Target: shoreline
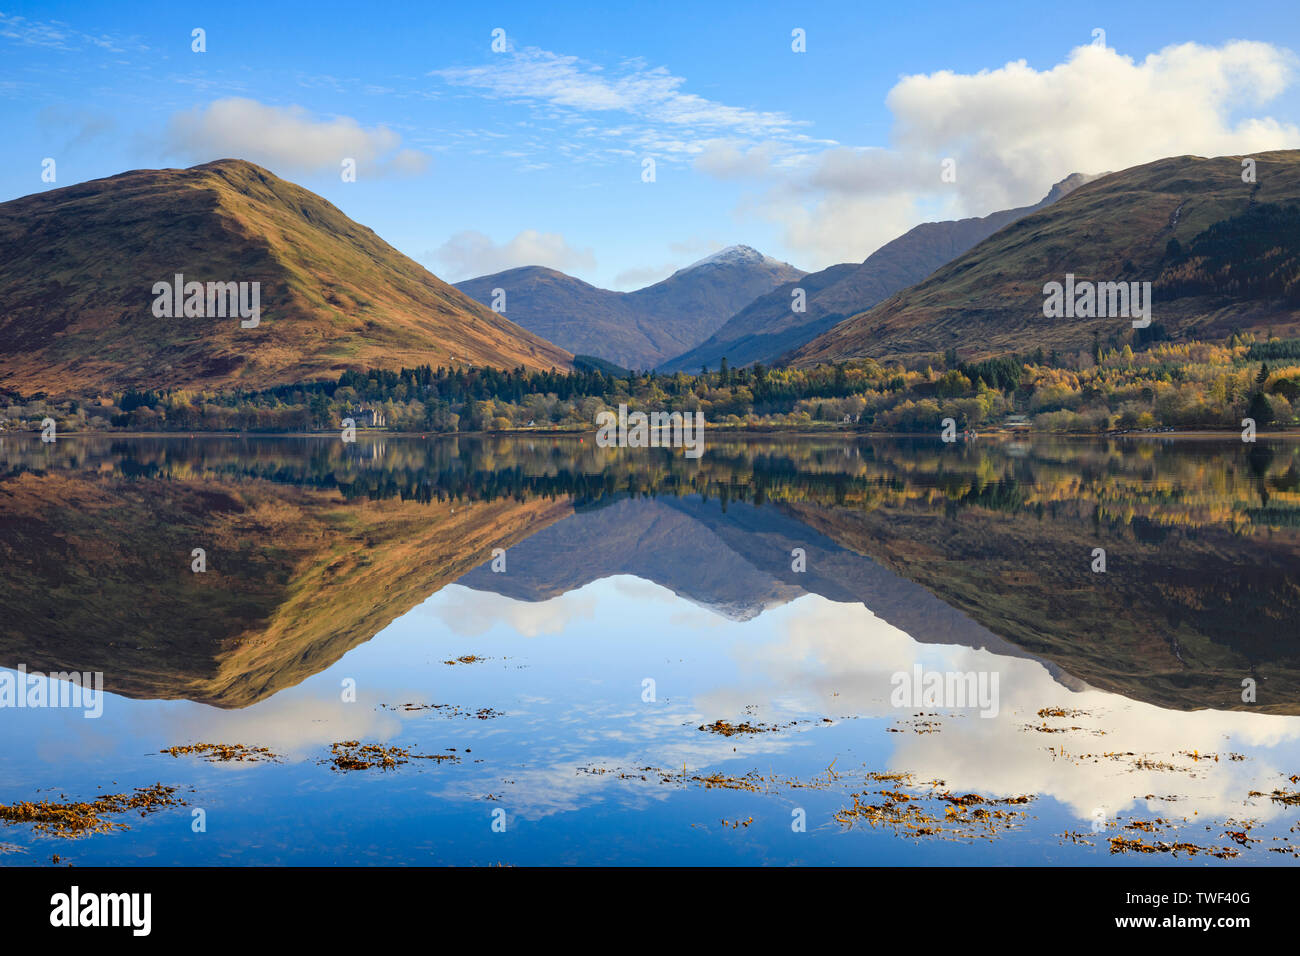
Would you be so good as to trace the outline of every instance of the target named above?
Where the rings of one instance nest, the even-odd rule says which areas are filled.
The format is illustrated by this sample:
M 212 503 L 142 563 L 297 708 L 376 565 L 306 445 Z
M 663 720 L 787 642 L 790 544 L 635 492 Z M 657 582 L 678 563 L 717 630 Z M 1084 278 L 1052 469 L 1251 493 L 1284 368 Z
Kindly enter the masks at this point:
M 1182 431 L 1073 432 L 1012 431 L 996 430 L 976 431 L 973 437 L 950 443 L 959 444 L 994 440 L 1031 441 L 1044 439 L 1089 440 L 1105 439 L 1176 440 L 1208 440 L 1241 439 L 1240 429 L 1211 430 L 1201 429 Z M 836 429 L 815 429 L 706 426 L 706 434 L 755 438 L 772 437 L 805 438 L 938 439 L 935 432 L 891 432 Z M 303 432 L 160 431 L 95 431 L 69 431 L 58 434 L 58 439 L 94 437 L 111 438 L 259 438 L 338 439 L 337 431 Z M 357 429 L 357 437 L 423 440 L 468 437 L 497 437 L 594 438 L 597 429 L 525 429 L 443 432 L 392 431 L 373 429 Z M 1300 428 L 1276 431 L 1258 431 L 1258 440 L 1300 440 Z M 0 432 L 0 440 L 11 437 L 40 439 L 40 431 L 22 432 Z

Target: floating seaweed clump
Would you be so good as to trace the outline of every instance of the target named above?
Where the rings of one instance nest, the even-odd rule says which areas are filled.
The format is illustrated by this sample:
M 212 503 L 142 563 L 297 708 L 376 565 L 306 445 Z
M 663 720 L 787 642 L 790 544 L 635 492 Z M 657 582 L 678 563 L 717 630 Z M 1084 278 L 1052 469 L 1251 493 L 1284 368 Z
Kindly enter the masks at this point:
M 1120 854 L 1134 852 L 1143 854 L 1166 853 L 1178 854 L 1183 853 L 1191 857 L 1202 853 L 1221 859 L 1231 859 L 1239 856 L 1239 851 L 1226 847 L 1201 846 L 1188 842 L 1175 842 L 1157 841 L 1153 843 L 1147 843 L 1140 839 L 1135 839 L 1118 836 L 1110 837 L 1110 854 Z
M 1032 730 L 1042 733 L 1061 733 L 1081 731 L 1086 729 L 1078 726 L 1062 727 L 1052 727 L 1044 723 L 1037 725 L 1026 724 L 1025 729 Z
M 487 658 L 471 654 L 469 655 L 463 655 L 452 660 L 447 660 L 443 662 L 446 665 L 454 666 L 456 664 L 470 664 L 485 661 Z
M 377 744 L 362 744 L 358 741 L 345 741 L 332 744 L 329 764 L 337 771 L 352 771 L 363 770 L 377 767 L 384 770 L 393 769 L 414 759 L 432 760 L 438 763 L 445 761 L 459 762 L 459 757 L 451 754 L 424 755 L 411 753 L 408 749 L 399 747 L 387 747 Z
M 1095 763 L 1105 760 L 1128 763 L 1130 772 L 1141 771 L 1150 771 L 1187 773 L 1191 776 L 1196 776 L 1195 767 L 1179 766 L 1164 760 L 1154 759 L 1149 755 L 1132 752 L 1073 753 L 1069 753 L 1063 748 L 1047 747 L 1047 752 L 1060 759 L 1068 759 L 1076 765 L 1089 761 Z M 1101 731 L 1091 731 L 1096 735 Z M 1206 759 L 1206 755 L 1201 755 L 1201 759 Z
M 913 778 L 913 774 L 909 772 L 869 772 L 865 775 L 867 779 L 879 782 L 894 782 L 910 784 Z
M 825 789 L 831 784 L 831 777 L 818 777 L 807 780 L 781 777 L 777 775 L 764 775 L 757 771 L 752 771 L 742 776 L 731 775 L 715 771 L 707 774 L 689 774 L 685 768 L 674 770 L 645 766 L 626 771 L 620 768 L 592 767 L 577 768 L 577 773 L 587 775 L 612 775 L 618 779 L 648 781 L 655 779 L 662 785 L 692 785 L 708 789 L 734 790 L 761 793 L 777 792 L 784 788 L 806 788 Z
M 1266 796 L 1273 802 L 1285 805 L 1300 805 L 1300 792 L 1277 789 L 1268 794 L 1263 793 L 1259 791 L 1249 791 L 1248 797 L 1261 797 Z
M 1019 826 L 1027 815 L 1022 811 L 996 809 L 998 805 L 1019 805 L 1032 801 L 1032 796 L 1019 796 L 1000 799 L 986 798 L 976 794 L 955 795 L 947 792 L 922 796 L 901 791 L 881 790 L 877 794 L 884 798 L 883 802 L 865 802 L 869 794 L 852 794 L 853 806 L 836 812 L 835 819 L 847 827 L 863 821 L 873 827 L 884 826 L 893 828 L 898 835 L 913 837 L 932 836 L 944 839 L 992 839 L 1002 831 Z M 926 805 L 925 800 L 937 799 L 947 803 L 942 817 L 936 816 Z
M 720 719 L 711 724 L 699 725 L 698 730 L 721 735 L 727 737 L 743 734 L 755 734 L 776 732 L 783 728 L 777 725 L 753 724 L 743 721 L 736 725 Z M 793 726 L 794 722 L 783 726 Z
M 159 751 L 177 758 L 184 755 L 197 755 L 210 762 L 279 762 L 281 757 L 264 747 L 253 747 L 240 744 L 201 743 L 192 745 L 176 746 Z
M 703 785 L 704 789 L 727 789 L 760 792 L 765 789 L 763 778 L 755 772 L 740 777 L 716 773 L 705 776 L 696 775 L 690 778 L 691 782 Z
M 1144 820 L 1133 820 L 1125 824 L 1125 829 L 1131 829 L 1151 833 L 1159 832 L 1162 829 L 1167 828 L 1169 824 L 1162 818 L 1157 817 L 1156 819 L 1148 821 Z
M 895 727 L 887 728 L 887 732 L 902 733 L 908 730 L 918 734 L 938 733 L 942 728 L 942 722 L 918 719 L 926 715 L 918 715 L 918 718 L 908 721 L 900 721 Z
M 0 820 L 9 825 L 30 824 L 35 831 L 63 838 L 71 838 L 128 829 L 126 824 L 105 818 L 111 815 L 137 811 L 143 816 L 167 807 L 186 805 L 184 800 L 175 796 L 176 788 L 158 783 L 150 787 L 136 789 L 132 794 L 106 794 L 88 802 L 70 802 L 60 803 L 51 801 L 23 802 L 10 806 L 0 805 Z
M 465 710 L 454 704 L 420 703 L 411 702 L 397 705 L 381 704 L 384 709 L 399 711 L 410 713 L 428 710 L 443 712 L 449 717 L 471 718 L 485 720 L 503 716 L 503 712 L 488 708 L 480 708 L 475 711 Z
M 950 803 L 962 806 L 968 806 L 982 804 L 993 805 L 997 804 L 1012 805 L 1027 804 L 1033 800 L 1033 796 L 1023 795 L 999 799 L 991 798 L 986 798 L 976 794 L 970 793 L 960 796 L 956 796 L 948 792 L 941 793 L 938 798 Z
M 909 730 L 917 734 L 938 733 L 942 728 L 942 721 L 924 719 L 930 717 L 942 717 L 941 713 L 929 713 L 921 712 L 915 714 L 911 720 L 900 720 L 892 727 L 886 728 L 886 732 L 895 733 L 904 733 Z

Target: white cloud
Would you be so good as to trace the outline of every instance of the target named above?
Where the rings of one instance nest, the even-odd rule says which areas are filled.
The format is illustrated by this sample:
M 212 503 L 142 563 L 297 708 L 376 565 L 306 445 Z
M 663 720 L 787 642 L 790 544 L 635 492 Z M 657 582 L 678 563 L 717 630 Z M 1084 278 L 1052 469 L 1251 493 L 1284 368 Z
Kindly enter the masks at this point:
M 951 218 L 947 215 L 924 217 L 918 211 L 918 193 L 901 192 L 892 196 L 857 196 L 842 192 L 818 192 L 811 195 L 804 189 L 782 184 L 741 201 L 738 212 L 742 218 L 752 217 L 780 224 L 783 246 L 795 251 L 801 261 L 820 263 L 822 267 L 841 262 L 858 262 L 885 243 L 899 236 L 925 218 Z
M 897 119 L 896 144 L 901 151 L 937 161 L 941 156 L 957 157 L 963 196 L 978 207 L 1017 205 L 1038 199 L 1052 183 L 1074 171 L 1091 172 L 1121 169 L 1160 158 L 1188 153 L 1209 156 L 1300 146 L 1300 127 L 1265 117 L 1233 118 L 1237 110 L 1261 107 L 1281 94 L 1295 78 L 1296 57 L 1289 51 L 1261 42 L 1232 41 L 1217 49 L 1192 43 L 1168 47 L 1139 61 L 1108 48 L 1085 46 L 1073 51 L 1066 62 L 1041 72 L 1020 61 L 970 76 L 943 72 L 903 78 L 885 100 Z
M 779 150 L 776 143 L 768 142 L 749 147 L 732 140 L 719 140 L 707 143 L 695 162 L 695 168 L 719 179 L 730 180 L 760 178 L 766 175 L 775 167 Z
M 612 70 L 577 58 L 531 47 L 494 55 L 486 65 L 441 69 L 430 73 L 451 86 L 473 91 L 489 99 L 532 104 L 543 119 L 573 126 L 567 134 L 583 143 L 583 151 L 573 161 L 610 160 L 631 155 L 652 155 L 668 159 L 700 155 L 718 136 L 771 139 L 806 146 L 817 143 L 801 131 L 808 123 L 783 113 L 726 104 L 684 91 L 685 79 L 637 58 L 625 60 Z M 616 122 L 606 122 L 605 114 L 616 114 Z
M 468 230 L 457 233 L 436 249 L 426 254 L 425 259 L 441 277 L 452 282 L 528 265 L 544 266 L 567 272 L 595 270 L 595 258 L 590 248 L 579 249 L 574 247 L 559 233 L 545 233 L 529 229 L 520 232 L 510 240 L 498 244 L 481 232 Z
M 742 666 L 731 681 L 718 683 L 692 698 L 695 708 L 704 713 L 734 713 L 754 701 L 788 702 L 788 709 L 813 714 L 900 718 L 913 712 L 891 706 L 895 674 L 909 674 L 916 663 L 931 671 L 998 675 L 997 716 L 981 718 L 976 708 L 943 710 L 938 734 L 898 734 L 885 770 L 912 772 L 917 780 L 941 779 L 954 792 L 973 791 L 988 795 L 1035 794 L 1054 797 L 1085 822 L 1100 808 L 1108 818 L 1144 808 L 1143 795 L 1177 793 L 1183 801 L 1168 812 L 1197 810 L 1204 819 L 1243 813 L 1264 821 L 1281 816 L 1283 808 L 1262 801 L 1243 803 L 1251 790 L 1272 791 L 1300 740 L 1300 718 L 1238 711 L 1173 711 L 1085 686 L 1073 691 L 1058 683 L 1042 663 L 1031 658 L 1013 658 L 958 645 L 921 644 L 861 605 L 836 603 L 811 593 L 772 612 L 772 634 L 734 644 L 731 652 Z M 1042 723 L 1035 713 L 1046 704 L 1084 712 L 1076 720 L 1083 730 L 1047 742 L 1067 745 L 1074 758 L 1044 744 L 1027 725 Z M 1247 761 L 1190 759 L 1187 752 L 1225 753 L 1264 747 Z M 785 709 L 763 704 L 753 713 L 761 721 L 788 720 Z M 1142 756 L 1181 771 L 1138 766 Z M 1082 758 L 1081 753 L 1113 754 L 1113 759 Z
M 121 53 L 128 46 L 139 52 L 148 50 L 133 37 L 128 39 L 104 34 L 91 34 L 76 29 L 61 21 L 39 21 L 0 12 L 0 37 L 27 46 L 43 47 L 66 52 L 95 47 L 110 53 Z
M 246 159 L 285 173 L 337 172 L 345 158 L 355 159 L 359 175 L 414 175 L 426 170 L 430 161 L 427 155 L 413 149 L 401 149 L 401 135 L 383 126 L 365 128 L 348 116 L 317 119 L 301 107 L 272 107 L 251 99 L 233 97 L 172 115 L 167 128 L 167 151 L 201 162 L 225 158 Z
M 782 224 L 787 247 L 827 261 L 859 261 L 886 241 L 925 219 L 982 215 L 1039 201 L 1053 184 L 1073 172 L 1100 173 L 1178 155 L 1229 155 L 1300 146 L 1300 125 L 1264 115 L 1242 115 L 1262 108 L 1295 83 L 1297 60 L 1293 52 L 1265 43 L 1235 40 L 1217 48 L 1191 43 L 1171 46 L 1138 60 L 1108 48 L 1080 47 L 1051 69 L 1037 70 L 1020 61 L 970 75 L 944 71 L 902 78 L 885 97 L 896 123 L 889 148 L 830 148 L 813 157 L 777 140 L 749 144 L 722 139 L 713 142 L 694 160 L 696 169 L 718 178 L 759 182 L 766 191 L 745 201 L 740 212 Z M 956 160 L 957 182 L 942 183 L 939 172 L 944 158 Z
M 436 617 L 451 633 L 464 637 L 480 637 L 501 624 L 526 637 L 561 634 L 581 620 L 590 620 L 595 612 L 596 601 L 592 596 L 579 591 L 569 592 L 544 601 L 534 602 L 519 600 L 491 592 L 479 591 L 454 583 L 440 591 L 436 599 L 420 606 L 419 613 Z
M 476 88 L 490 96 L 505 99 L 534 101 L 580 112 L 618 111 L 668 126 L 724 128 L 758 136 L 791 131 L 803 124 L 779 112 L 766 112 L 722 104 L 681 90 L 686 80 L 671 74 L 665 67 L 651 67 L 639 58 L 622 62 L 617 75 L 609 75 L 598 65 L 586 63 L 577 58 L 529 47 L 507 55 L 497 54 L 487 66 L 440 69 L 431 73 L 452 85 Z

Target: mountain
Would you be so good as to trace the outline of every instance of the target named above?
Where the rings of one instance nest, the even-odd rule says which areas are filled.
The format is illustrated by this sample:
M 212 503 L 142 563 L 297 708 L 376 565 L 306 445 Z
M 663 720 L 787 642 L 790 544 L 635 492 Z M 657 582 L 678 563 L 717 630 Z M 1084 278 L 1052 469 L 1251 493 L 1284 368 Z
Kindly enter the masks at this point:
M 503 367 L 568 368 L 570 355 L 469 299 L 396 250 L 322 198 L 247 161 L 223 160 L 185 169 L 139 170 L 0 203 L 0 387 L 53 394 L 127 388 L 264 386 L 332 376 L 347 368 L 468 362 Z M 155 282 L 171 282 L 178 272 L 191 282 L 260 282 L 260 323 L 244 329 L 239 318 L 162 318 L 154 316 Z
M 457 283 L 455 287 L 479 302 L 491 305 L 495 288 L 505 291 L 505 315 L 528 330 L 574 353 L 596 356 L 629 368 L 647 369 L 702 342 L 730 316 L 757 297 L 806 274 L 801 269 L 765 256 L 748 246 L 732 246 L 692 264 L 656 284 L 628 293 L 600 289 L 556 270 L 535 266 L 518 268 Z
M 1095 177 L 1075 173 L 1055 185 L 1041 201 L 1030 206 L 996 212 L 984 217 L 921 224 L 883 246 L 861 263 L 839 264 L 786 283 L 750 302 L 698 346 L 661 364 L 660 371 L 696 371 L 702 366 L 717 368 L 724 356 L 734 368 L 758 362 L 772 363 L 783 354 L 817 337 L 845 318 L 869 308 L 921 280 L 1000 229 L 1022 217 L 1047 206 Z M 794 312 L 792 294 L 798 287 L 804 290 L 806 311 Z
M 789 362 L 799 365 L 864 356 L 906 358 L 957 349 L 964 358 L 1043 349 L 1091 350 L 1094 333 L 1105 343 L 1132 330 L 1132 318 L 1044 318 L 1044 285 L 1052 281 L 1064 284 L 1067 272 L 1086 282 L 1151 282 L 1155 298 L 1151 318 L 1156 334 L 1222 339 L 1237 330 L 1273 328 L 1279 335 L 1300 328 L 1300 168 L 1300 150 L 1255 154 L 1255 182 L 1243 182 L 1243 157 L 1175 157 L 1104 175 L 1049 206 L 1015 221 L 914 286 L 846 320 L 791 353 Z

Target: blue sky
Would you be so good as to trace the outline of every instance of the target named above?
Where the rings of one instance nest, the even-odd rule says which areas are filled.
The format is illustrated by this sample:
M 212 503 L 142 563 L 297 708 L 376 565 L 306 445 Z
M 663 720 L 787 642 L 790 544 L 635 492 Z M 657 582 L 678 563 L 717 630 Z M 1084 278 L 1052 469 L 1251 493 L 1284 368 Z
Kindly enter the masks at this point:
M 185 166 L 231 155 L 252 160 L 321 194 L 404 252 L 451 281 L 520 264 L 550 264 L 599 285 L 630 290 L 727 245 L 742 242 L 809 270 L 861 258 L 916 223 L 1032 203 L 1071 171 L 1100 172 L 1175 154 L 1221 155 L 1300 146 L 1300 20 L 1292 3 L 1270 0 L 1242 10 L 1223 3 L 976 4 L 430 4 L 5 4 L 0 11 L 0 200 L 142 167 Z M 344 157 L 358 160 L 357 182 L 340 180 Z M 44 158 L 56 160 L 56 183 L 40 181 Z M 206 30 L 206 53 L 190 50 L 195 27 Z M 791 50 L 796 27 L 806 32 L 806 53 Z M 941 179 L 942 160 L 954 159 L 955 183 Z M 506 50 L 492 51 L 492 30 L 505 30 Z M 655 161 L 654 182 L 642 181 L 645 160 Z

